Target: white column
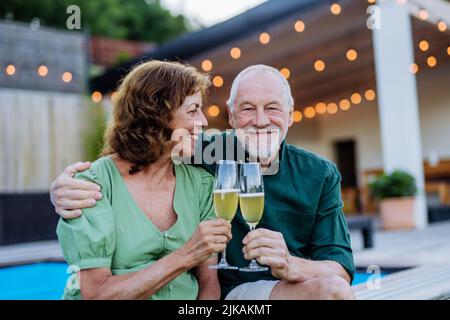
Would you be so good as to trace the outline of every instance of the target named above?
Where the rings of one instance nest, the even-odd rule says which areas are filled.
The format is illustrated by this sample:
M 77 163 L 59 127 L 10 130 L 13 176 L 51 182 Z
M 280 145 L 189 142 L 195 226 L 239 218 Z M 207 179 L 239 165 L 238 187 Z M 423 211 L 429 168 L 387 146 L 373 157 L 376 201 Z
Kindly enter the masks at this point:
M 380 123 L 384 169 L 387 174 L 398 168 L 407 171 L 415 177 L 419 191 L 415 207 L 415 224 L 418 229 L 427 226 L 427 211 L 424 193 L 424 179 L 417 92 L 415 75 L 410 72 L 410 64 L 414 62 L 414 46 L 412 38 L 412 27 L 407 5 L 400 5 L 394 0 L 377 1 L 381 11 L 381 21 L 380 28 L 372 30 L 373 37 Z

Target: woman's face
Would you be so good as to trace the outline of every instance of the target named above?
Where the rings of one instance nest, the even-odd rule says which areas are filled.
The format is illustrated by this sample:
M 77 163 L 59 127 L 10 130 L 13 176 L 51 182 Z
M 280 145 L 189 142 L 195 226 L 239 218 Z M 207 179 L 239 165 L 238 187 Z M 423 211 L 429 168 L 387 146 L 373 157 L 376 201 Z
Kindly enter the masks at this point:
M 172 140 L 177 147 L 177 153 L 181 153 L 180 156 L 185 157 L 191 157 L 194 153 L 195 143 L 203 128 L 208 126 L 207 120 L 202 111 L 202 98 L 200 90 L 192 95 L 191 95 L 186 97 L 181 107 L 174 112 L 172 120 L 169 126 L 174 131 L 172 135 Z

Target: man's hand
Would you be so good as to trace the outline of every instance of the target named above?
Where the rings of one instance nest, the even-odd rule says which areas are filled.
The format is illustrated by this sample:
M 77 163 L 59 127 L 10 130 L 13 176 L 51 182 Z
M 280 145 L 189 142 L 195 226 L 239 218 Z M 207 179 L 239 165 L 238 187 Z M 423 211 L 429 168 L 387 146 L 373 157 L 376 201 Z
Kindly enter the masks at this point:
M 259 264 L 270 266 L 272 275 L 278 279 L 290 282 L 299 281 L 298 276 L 294 274 L 294 266 L 292 262 L 293 257 L 290 254 L 283 236 L 281 233 L 262 228 L 260 228 L 253 231 L 249 232 L 243 240 L 243 252 L 246 260 L 256 259 Z
M 100 188 L 97 184 L 75 179 L 74 176 L 77 172 L 82 172 L 90 168 L 91 164 L 88 162 L 79 162 L 67 167 L 57 178 L 51 185 L 50 194 L 51 201 L 55 207 L 55 211 L 62 217 L 66 219 L 72 219 L 81 216 L 81 209 L 95 206 L 97 200 L 101 200 L 102 196 L 100 192 Z

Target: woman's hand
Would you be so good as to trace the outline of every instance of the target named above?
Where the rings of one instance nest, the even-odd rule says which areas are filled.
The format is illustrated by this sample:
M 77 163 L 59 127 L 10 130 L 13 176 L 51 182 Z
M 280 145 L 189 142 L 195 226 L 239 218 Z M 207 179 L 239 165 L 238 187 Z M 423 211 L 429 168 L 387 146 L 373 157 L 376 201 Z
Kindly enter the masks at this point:
M 231 224 L 227 221 L 223 219 L 216 219 L 207 221 L 201 222 L 194 233 L 184 246 L 179 249 L 179 251 L 187 263 L 189 269 L 199 264 L 209 258 L 215 253 L 224 251 L 228 242 L 232 237 L 231 232 Z

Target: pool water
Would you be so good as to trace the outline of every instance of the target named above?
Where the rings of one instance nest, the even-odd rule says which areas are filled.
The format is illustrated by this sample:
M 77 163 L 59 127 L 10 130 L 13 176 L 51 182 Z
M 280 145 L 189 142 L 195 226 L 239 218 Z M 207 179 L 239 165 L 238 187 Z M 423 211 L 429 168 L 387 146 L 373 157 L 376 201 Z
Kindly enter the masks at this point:
M 373 276 L 373 273 L 356 272 L 353 279 L 352 286 L 364 283 L 369 279 L 369 277 Z M 381 272 L 379 275 L 380 279 L 381 278 L 387 275 L 389 273 Z
M 44 263 L 39 263 L 3 268 L 0 269 L 0 300 L 53 300 L 60 299 L 63 293 L 66 282 L 69 275 L 66 271 L 67 267 L 67 263 L 53 263 L 48 262 Z
M 69 274 L 66 272 L 68 267 L 66 263 L 47 262 L 45 263 L 38 263 L 4 268 L 0 268 L 0 300 L 56 300 L 61 298 Z M 370 273 L 356 272 L 352 286 L 364 282 L 373 274 Z M 387 274 L 382 272 L 379 276 L 383 277 Z

